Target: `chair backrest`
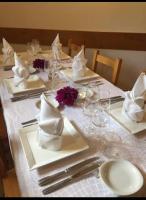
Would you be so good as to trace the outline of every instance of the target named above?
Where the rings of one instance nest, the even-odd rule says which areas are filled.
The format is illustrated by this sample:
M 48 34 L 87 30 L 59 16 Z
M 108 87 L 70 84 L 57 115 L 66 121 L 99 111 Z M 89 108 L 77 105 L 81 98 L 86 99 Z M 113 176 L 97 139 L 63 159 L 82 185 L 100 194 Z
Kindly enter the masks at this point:
M 104 65 L 108 67 L 111 67 L 112 69 L 112 83 L 116 85 L 118 80 L 121 68 L 122 60 L 121 58 L 116 58 L 114 59 L 107 56 L 101 55 L 99 51 L 100 50 L 95 50 L 93 56 L 92 66 L 92 70 L 96 72 L 98 65 L 98 63 L 102 63 Z
M 68 42 L 68 55 L 72 57 L 75 55 L 80 51 L 83 46 L 85 51 L 85 46 L 83 45 L 81 45 L 74 43 L 72 39 L 69 39 Z

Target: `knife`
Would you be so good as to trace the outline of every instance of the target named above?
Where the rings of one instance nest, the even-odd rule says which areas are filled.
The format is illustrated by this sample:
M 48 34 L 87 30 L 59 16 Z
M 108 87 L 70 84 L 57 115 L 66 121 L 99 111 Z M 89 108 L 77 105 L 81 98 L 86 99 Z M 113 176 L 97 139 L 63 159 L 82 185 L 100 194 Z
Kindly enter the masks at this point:
M 45 195 L 49 193 L 53 192 L 58 189 L 60 189 L 65 186 L 73 182 L 77 179 L 92 172 L 96 170 L 100 165 L 98 162 L 97 162 L 93 163 L 93 164 L 82 169 L 80 169 L 80 170 L 69 177 L 63 180 L 52 185 L 48 187 L 43 190 L 42 191 L 43 194 Z
M 23 125 L 24 125 L 38 121 L 36 120 L 38 119 L 34 119 L 24 122 L 20 123 Z
M 120 99 L 115 99 L 111 100 L 111 102 L 109 103 L 113 104 L 121 101 L 124 101 L 125 98 L 118 98 Z
M 38 97 L 43 93 L 41 92 L 38 93 L 30 94 L 21 95 L 12 97 L 11 100 L 13 102 L 19 101 L 22 100 L 29 98 L 36 97 Z
M 80 162 L 62 171 L 58 172 L 54 174 L 43 178 L 39 180 L 39 185 L 42 186 L 52 183 L 65 177 L 68 176 L 77 170 L 78 170 L 86 165 L 90 164 L 94 161 L 98 160 L 100 158 L 96 157 L 91 157 L 93 158 L 90 158 L 86 160 Z
M 48 90 L 40 90 L 42 91 L 37 91 L 29 93 L 24 94 L 20 94 L 16 96 L 11 97 L 11 101 L 13 102 L 26 99 L 29 98 L 33 98 L 38 97 L 43 93 L 47 94 L 45 95 L 50 94 L 46 91 Z
M 101 101 L 110 100 L 115 100 L 120 99 L 125 97 L 119 96 L 114 96 L 109 98 L 104 98 L 100 99 Z

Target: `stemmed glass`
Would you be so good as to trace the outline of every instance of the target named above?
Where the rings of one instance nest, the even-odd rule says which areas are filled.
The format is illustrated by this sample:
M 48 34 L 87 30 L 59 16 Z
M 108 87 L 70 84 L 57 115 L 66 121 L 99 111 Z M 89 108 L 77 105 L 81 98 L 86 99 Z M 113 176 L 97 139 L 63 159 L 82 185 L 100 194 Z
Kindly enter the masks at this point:
M 27 50 L 27 52 L 29 59 L 30 57 L 32 62 L 35 58 L 37 58 L 38 53 L 41 51 L 41 48 L 38 40 L 34 39 L 33 38 L 32 42 L 27 43 L 27 48 L 26 46 Z
M 53 61 L 55 60 L 51 59 L 48 61 L 48 65 L 45 67 L 44 71 L 46 71 L 48 75 L 48 79 L 50 87 L 51 90 L 55 89 L 56 85 L 57 85 L 57 81 L 59 78 L 59 72 L 58 65 Z
M 40 44 L 38 40 L 36 39 L 32 39 L 31 46 L 33 54 L 33 55 L 37 55 L 41 50 Z
M 124 144 L 121 137 L 117 132 L 117 128 L 112 123 L 112 119 L 110 115 L 111 109 L 110 94 L 111 94 L 110 90 L 104 90 L 101 88 L 99 88 L 100 99 L 98 100 L 96 110 L 95 115 L 93 115 L 92 120 L 93 125 L 95 126 L 94 137 L 98 142 L 100 146 L 100 153 L 104 156 L 109 159 L 119 159 L 121 158 L 129 160 L 133 157 L 132 156 L 129 152 L 128 147 L 128 145 Z
M 116 135 L 114 131 L 115 131 L 113 127 L 111 125 L 110 113 L 111 109 L 111 99 L 110 101 L 111 91 L 108 89 L 106 89 L 101 86 L 98 86 L 98 95 L 99 97 L 96 103 L 96 106 L 94 106 L 94 111 L 92 115 L 91 122 L 92 126 L 94 131 L 93 132 L 94 139 L 100 143 L 100 149 L 105 148 L 105 144 L 110 140 L 108 139 L 115 140 L 119 140 L 119 137 L 117 136 Z

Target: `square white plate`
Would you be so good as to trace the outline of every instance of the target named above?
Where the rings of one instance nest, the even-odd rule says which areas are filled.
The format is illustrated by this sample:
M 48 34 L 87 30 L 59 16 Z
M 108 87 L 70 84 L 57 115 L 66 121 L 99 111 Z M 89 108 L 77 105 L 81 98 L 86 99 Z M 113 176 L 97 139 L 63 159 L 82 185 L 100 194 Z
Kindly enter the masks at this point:
M 12 95 L 16 95 L 18 94 L 30 92 L 35 91 L 39 91 L 43 90 L 42 91 L 46 89 L 46 87 L 43 81 L 39 78 L 38 77 L 37 75 L 30 75 L 30 77 L 28 79 L 28 88 L 26 89 L 22 89 L 18 87 L 14 86 L 13 80 L 14 82 L 13 78 L 9 79 L 4 79 L 5 84 L 6 83 L 9 93 L 14 94 Z
M 15 65 L 14 58 L 12 63 L 3 63 L 3 56 L 4 55 L 0 54 L 0 69 L 1 67 L 5 70 L 10 69 Z M 20 52 L 16 54 L 21 57 L 23 59 L 25 59 L 27 56 L 27 52 Z
M 124 114 L 122 112 L 123 101 L 121 102 L 117 102 L 119 103 L 112 104 L 111 109 L 111 116 L 118 122 L 126 129 L 132 134 L 133 134 L 137 133 L 146 129 L 146 111 L 145 114 L 144 118 L 142 122 L 135 122 L 133 121 Z
M 65 119 L 64 117 L 64 129 L 62 134 L 63 138 L 63 140 L 62 149 L 58 151 L 50 151 L 46 149 L 41 148 L 38 144 L 37 141 L 37 131 L 38 125 L 34 125 L 19 129 L 19 135 L 24 152 L 30 171 L 31 170 L 35 169 L 40 167 L 54 162 L 60 160 L 64 158 L 68 158 L 70 156 L 83 151 L 89 148 L 89 147 L 85 140 L 82 136 L 66 117 Z
M 86 81 L 94 79 L 101 77 L 100 76 L 88 68 L 86 68 L 85 76 L 84 77 L 74 78 L 72 74 L 72 68 L 68 68 L 60 71 L 64 74 L 62 75 L 64 75 L 68 77 L 73 80 L 73 81 L 77 83 L 78 82 L 82 81 Z

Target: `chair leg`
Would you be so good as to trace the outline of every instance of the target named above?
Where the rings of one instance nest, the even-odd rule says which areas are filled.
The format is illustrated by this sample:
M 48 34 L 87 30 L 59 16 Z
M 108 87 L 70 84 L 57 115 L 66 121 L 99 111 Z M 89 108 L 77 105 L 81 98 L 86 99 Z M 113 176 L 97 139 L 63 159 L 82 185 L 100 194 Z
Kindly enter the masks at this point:
M 6 176 L 6 168 L 3 160 L 0 156 L 0 178 L 2 178 Z
M 1 176 L 0 179 L 0 197 L 5 197 L 4 191 L 4 187 L 3 182 Z
M 7 137 L 5 138 L 0 139 L 0 156 L 2 160 L 5 167 L 4 166 L 5 170 L 6 171 L 7 171 L 11 170 L 14 166 L 13 160 L 12 158 L 10 149 L 9 144 L 8 138 Z

